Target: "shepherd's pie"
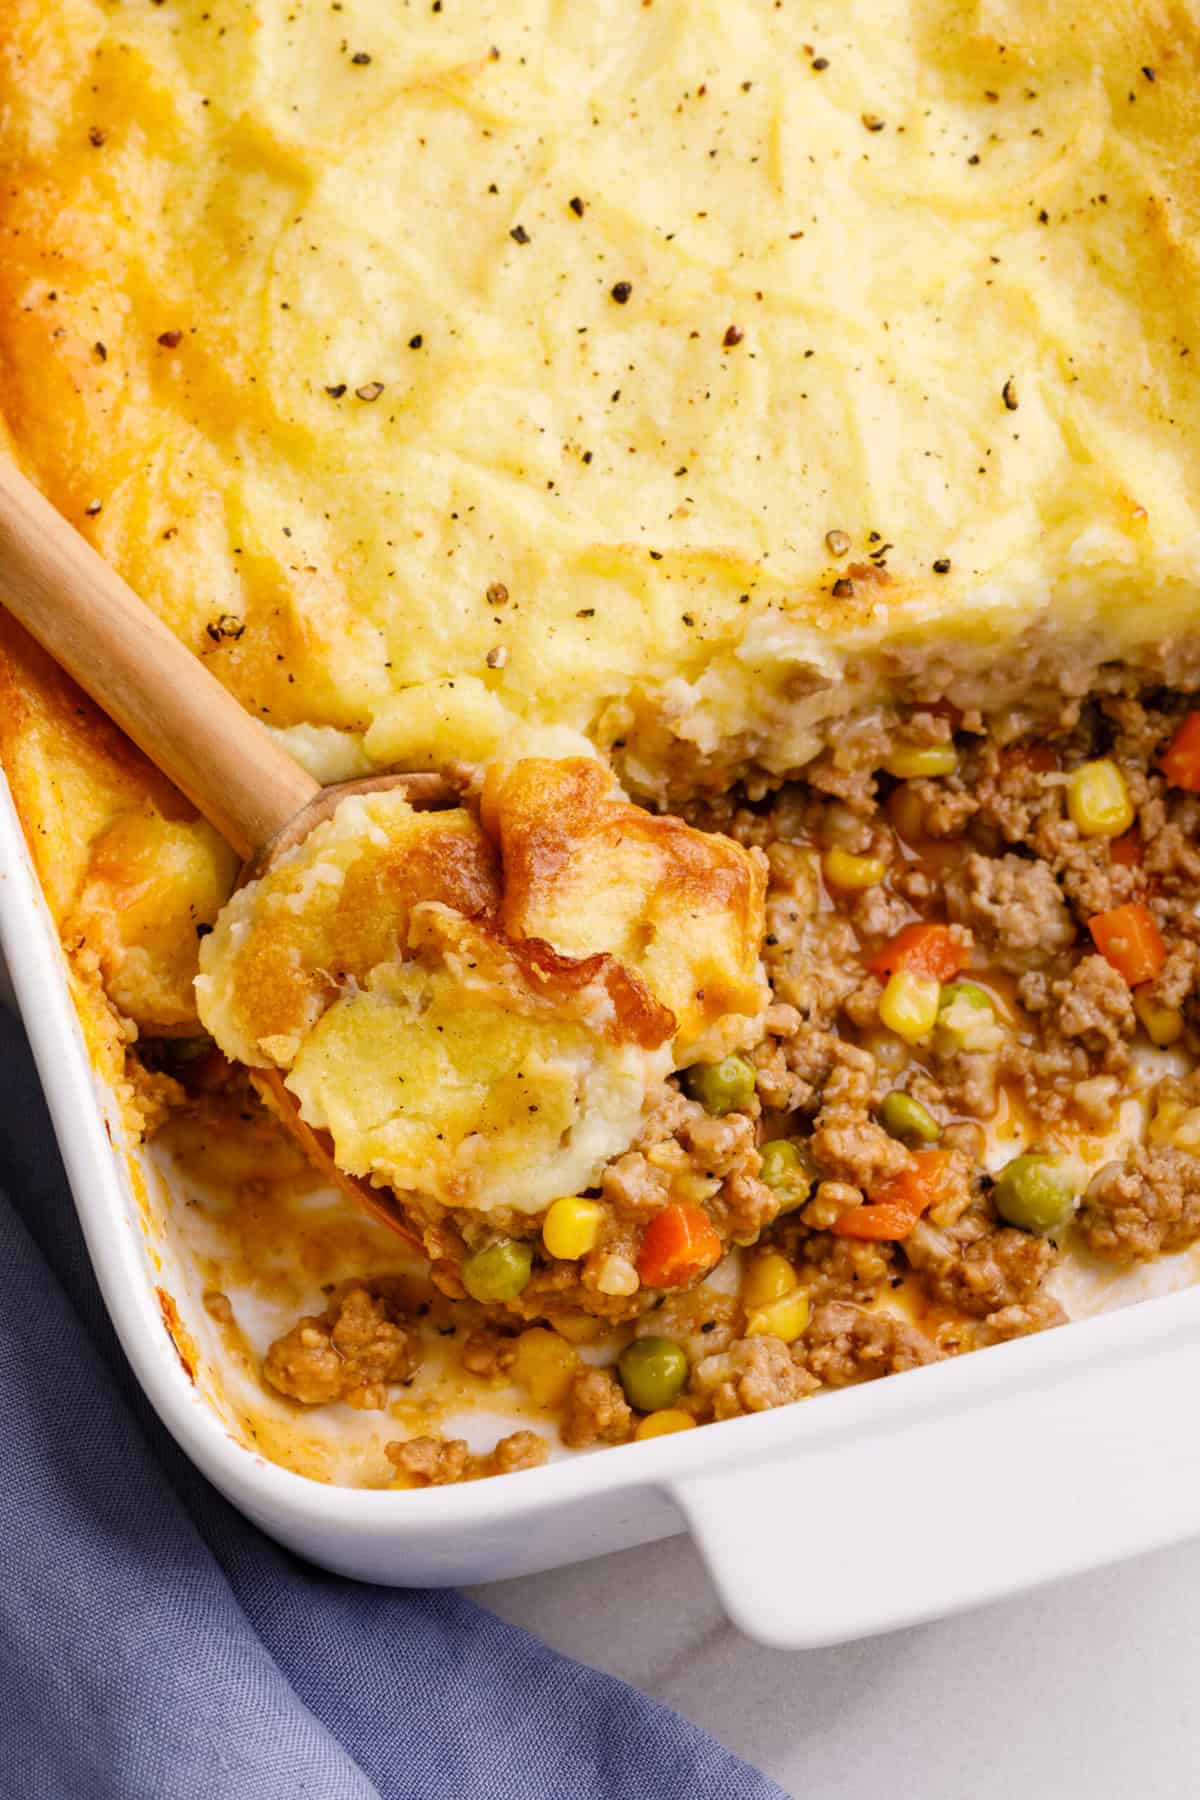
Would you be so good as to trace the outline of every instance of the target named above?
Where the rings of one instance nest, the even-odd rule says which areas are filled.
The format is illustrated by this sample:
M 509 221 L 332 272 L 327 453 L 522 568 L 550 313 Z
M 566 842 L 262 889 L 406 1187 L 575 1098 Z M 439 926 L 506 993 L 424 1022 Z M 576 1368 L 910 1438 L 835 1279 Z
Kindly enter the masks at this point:
M 233 900 L 230 851 L 10 624 L 0 619 L 0 747 L 100 1065 L 142 1127 L 176 1146 L 238 1142 L 238 1205 L 213 1205 L 212 1316 L 240 1333 L 222 1267 L 260 1283 L 251 1361 L 278 1407 L 384 1409 L 359 1479 L 438 1482 L 539 1461 L 553 1415 L 568 1446 L 681 1430 L 1062 1322 L 1077 1268 L 1183 1252 L 1200 1237 L 1200 458 L 1200 14 L 1190 0 L 1087 7 L 1079 0 L 578 0 L 572 5 L 300 0 L 8 0 L 0 20 L 0 413 L 5 448 L 249 710 L 323 781 L 412 767 L 447 771 L 462 804 L 417 814 L 396 793 L 356 800 Z M 398 1246 L 314 1236 L 312 1188 L 226 1053 L 290 1099 L 350 1174 L 405 1194 L 431 1269 L 397 1271 Z M 438 1433 L 432 1350 L 486 1397 L 516 1385 L 541 1422 L 482 1457 Z M 397 1391 L 415 1381 L 428 1429 L 395 1439 Z

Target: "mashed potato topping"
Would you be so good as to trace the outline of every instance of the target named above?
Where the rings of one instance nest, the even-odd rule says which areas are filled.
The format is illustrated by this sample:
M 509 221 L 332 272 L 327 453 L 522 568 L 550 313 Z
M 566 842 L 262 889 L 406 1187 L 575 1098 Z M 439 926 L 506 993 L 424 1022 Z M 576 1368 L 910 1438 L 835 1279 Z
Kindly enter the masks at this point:
M 671 1069 L 760 1035 L 767 992 L 760 963 L 765 875 L 759 854 L 628 804 L 601 763 L 582 758 L 559 762 L 531 759 L 488 771 L 481 810 L 415 811 L 398 791 L 348 797 L 329 820 L 232 899 L 202 947 L 197 996 L 201 1017 L 226 1054 L 252 1067 L 280 1069 L 309 1126 L 329 1132 L 341 1167 L 445 1207 L 529 1213 L 597 1180 L 606 1162 L 629 1148 Z
M 757 761 L 781 772 L 811 757 L 830 714 L 913 690 L 1000 702 L 1030 690 L 1030 654 L 1054 632 L 1044 683 L 1117 655 L 1157 668 L 1166 639 L 1197 636 L 1200 393 L 1195 334 L 1198 225 L 1194 7 L 1046 5 L 1043 0 L 841 0 L 833 7 L 474 0 L 473 4 L 185 0 L 159 5 L 5 0 L 1 20 L 0 350 L 4 408 L 22 457 L 47 491 L 256 715 L 274 727 L 337 730 L 371 766 L 502 752 L 523 720 L 564 726 L 623 749 L 627 779 L 656 794 Z

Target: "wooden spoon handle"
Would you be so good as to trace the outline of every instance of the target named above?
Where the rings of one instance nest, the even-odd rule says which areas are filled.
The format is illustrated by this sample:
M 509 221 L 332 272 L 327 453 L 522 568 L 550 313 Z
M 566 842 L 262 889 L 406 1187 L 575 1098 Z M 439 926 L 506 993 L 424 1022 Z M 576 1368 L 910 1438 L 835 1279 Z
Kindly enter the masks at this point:
M 255 853 L 320 791 L 319 784 L 295 762 L 17 469 L 0 456 L 0 600 L 43 647 L 199 809 L 243 858 Z

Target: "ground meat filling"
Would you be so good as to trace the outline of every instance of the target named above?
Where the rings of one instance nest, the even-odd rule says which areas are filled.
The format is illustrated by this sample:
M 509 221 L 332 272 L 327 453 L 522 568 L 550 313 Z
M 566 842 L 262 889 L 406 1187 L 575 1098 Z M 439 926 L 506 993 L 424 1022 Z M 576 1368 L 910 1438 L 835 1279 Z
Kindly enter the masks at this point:
M 1065 897 L 1049 866 L 1010 853 L 995 858 L 973 852 L 947 877 L 944 892 L 948 916 L 971 929 L 975 940 L 1008 970 L 1016 972 L 1046 967 L 1075 941 L 1076 927 Z
M 707 1357 L 696 1366 L 693 1379 L 698 1394 L 709 1402 L 713 1418 L 721 1419 L 767 1410 L 802 1399 L 820 1386 L 787 1345 L 772 1335 L 739 1339 L 728 1351 Z
M 361 1409 L 380 1408 L 386 1403 L 388 1387 L 409 1381 L 421 1359 L 421 1335 L 394 1316 L 388 1300 L 359 1285 L 351 1285 L 333 1300 L 322 1315 L 305 1317 L 269 1347 L 263 1366 L 263 1378 L 278 1393 L 308 1406 L 340 1401 Z
M 472 1454 L 465 1439 L 446 1440 L 433 1436 L 423 1436 L 405 1441 L 390 1442 L 383 1447 L 386 1455 L 404 1484 L 418 1487 L 439 1486 L 540 1467 L 547 1461 L 548 1447 L 544 1438 L 529 1430 L 520 1430 L 501 1439 L 492 1452 L 482 1456 Z
M 578 1450 L 762 1411 L 1064 1323 L 1053 1274 L 1072 1246 L 1126 1264 L 1174 1253 L 1200 1240 L 1200 1079 L 1177 1072 L 1200 1048 L 1200 717 L 1180 695 L 1073 701 L 1051 731 L 1015 714 L 991 725 L 942 709 L 868 720 L 777 791 L 707 800 L 690 821 L 763 851 L 770 869 L 764 961 L 772 990 L 759 1041 L 743 1051 L 745 1085 L 725 1108 L 686 1072 L 672 1077 L 634 1144 L 607 1166 L 596 1191 L 606 1214 L 602 1235 L 574 1260 L 536 1252 L 528 1282 L 516 1299 L 477 1308 L 456 1349 L 464 1376 L 491 1388 L 518 1380 L 535 1338 L 562 1443 Z M 272 1345 L 263 1372 L 274 1388 L 298 1401 L 376 1405 L 416 1367 L 416 1328 L 360 1285 Z M 421 1438 L 387 1448 L 401 1478 L 430 1485 L 540 1461 L 545 1441 L 520 1432 L 481 1460 L 460 1440 Z M 681 1205 L 713 1228 L 725 1254 L 716 1268 L 684 1266 L 677 1278 L 644 1279 L 645 1233 Z M 653 1394 L 630 1376 L 625 1349 L 668 1346 Z M 434 1279 L 458 1299 L 461 1245 Z M 1145 1141 L 1130 1138 L 1129 1101 L 1146 1111 Z M 1176 747 L 1191 731 L 1196 745 L 1194 773 Z
M 1109 1163 L 1094 1176 L 1085 1195 L 1079 1221 L 1087 1246 L 1101 1256 L 1117 1260 L 1140 1261 L 1185 1249 L 1200 1236 L 1200 1157 L 1167 1146 L 1153 1147 L 1138 1146 L 1122 1161 Z
M 842 1387 L 938 1361 L 940 1352 L 919 1329 L 897 1317 L 839 1301 L 826 1303 L 815 1311 L 809 1333 L 806 1360 L 810 1380 L 832 1387 Z

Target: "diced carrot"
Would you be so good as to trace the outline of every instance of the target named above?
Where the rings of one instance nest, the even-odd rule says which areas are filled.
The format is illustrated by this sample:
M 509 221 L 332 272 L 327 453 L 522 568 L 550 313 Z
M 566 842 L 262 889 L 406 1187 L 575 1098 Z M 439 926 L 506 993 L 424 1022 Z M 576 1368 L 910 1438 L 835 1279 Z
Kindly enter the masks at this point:
M 899 1241 L 908 1236 L 921 1216 L 899 1205 L 880 1202 L 851 1208 L 836 1219 L 831 1228 L 834 1235 L 862 1240 L 878 1240 Z
M 1154 918 L 1144 904 L 1135 901 L 1093 916 L 1089 921 L 1089 930 L 1098 950 L 1131 987 L 1156 978 L 1166 960 L 1166 948 Z
M 872 973 L 885 980 L 900 970 L 944 981 L 950 980 L 966 966 L 969 954 L 957 935 L 947 924 L 916 922 L 904 927 L 869 960 L 868 967 Z
M 1200 711 L 1188 712 L 1159 761 L 1159 765 L 1171 785 L 1193 792 L 1200 792 Z
M 715 1264 L 722 1254 L 722 1242 L 708 1215 L 698 1206 L 683 1201 L 669 1205 L 651 1219 L 643 1234 L 637 1261 L 638 1276 L 644 1285 L 658 1288 L 683 1286 Z
M 908 1235 L 926 1210 L 942 1195 L 953 1157 L 949 1151 L 932 1149 L 915 1153 L 912 1167 L 882 1183 L 874 1190 L 870 1202 L 841 1214 L 831 1228 L 835 1235 L 859 1239 L 899 1240 Z
M 1118 866 L 1127 867 L 1140 867 L 1144 859 L 1144 852 L 1141 840 L 1136 831 L 1129 831 L 1122 836 L 1111 841 L 1109 849 L 1111 861 Z

